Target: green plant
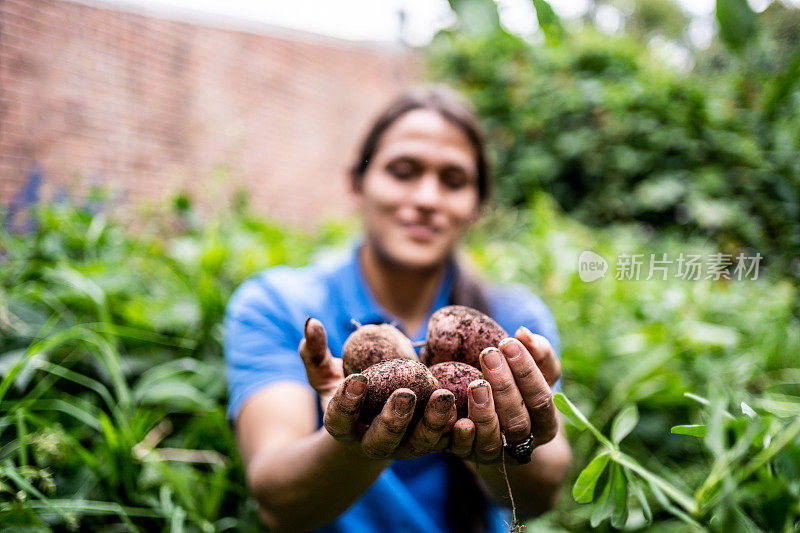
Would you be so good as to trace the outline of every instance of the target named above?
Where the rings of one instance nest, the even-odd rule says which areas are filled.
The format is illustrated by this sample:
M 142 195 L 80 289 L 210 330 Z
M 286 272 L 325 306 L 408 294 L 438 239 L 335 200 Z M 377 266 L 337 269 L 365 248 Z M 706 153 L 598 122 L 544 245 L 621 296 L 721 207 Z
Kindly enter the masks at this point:
M 622 528 L 629 522 L 632 501 L 636 502 L 636 510 L 648 526 L 653 522 L 653 512 L 642 487 L 643 481 L 660 505 L 695 530 L 730 531 L 791 531 L 800 521 L 800 485 L 797 475 L 800 470 L 800 415 L 786 418 L 777 417 L 768 412 L 758 414 L 745 403 L 741 403 L 742 416 L 734 416 L 724 409 L 722 401 L 713 402 L 691 394 L 686 395 L 709 408 L 709 424 L 681 425 L 670 428 L 673 434 L 700 438 L 710 459 L 706 476 L 692 494 L 647 467 L 620 449 L 620 442 L 637 426 L 639 415 L 634 403 L 624 407 L 612 421 L 610 439 L 603 435 L 567 397 L 560 393 L 555 396 L 555 404 L 578 430 L 588 429 L 600 443 L 600 450 L 578 476 L 572 490 L 573 498 L 579 503 L 594 503 L 591 516 L 592 528 L 609 518 L 613 527 Z
M 492 279 L 526 284 L 546 301 L 554 313 L 563 343 L 561 349 L 565 394 L 586 413 L 601 435 L 616 435 L 614 419 L 635 403 L 640 421 L 625 438 L 625 454 L 681 491 L 690 501 L 711 471 L 713 452 L 683 436 L 669 436 L 670 427 L 710 421 L 713 411 L 684 395 L 695 390 L 722 403 L 748 403 L 759 415 L 759 420 L 770 420 L 772 435 L 800 412 L 800 393 L 796 355 L 800 349 L 800 324 L 795 309 L 797 288 L 790 282 L 769 276 L 743 281 L 681 280 L 672 269 L 666 279 L 645 280 L 646 269 L 639 280 L 614 280 L 614 258 L 622 254 L 666 254 L 673 258 L 690 249 L 704 255 L 715 252 L 708 242 L 654 235 L 636 226 L 616 225 L 603 231 L 592 230 L 563 216 L 554 201 L 541 193 L 525 209 L 512 213 L 499 209 L 487 218 L 482 229 L 471 236 L 470 256 Z M 791 501 L 796 487 L 789 473 L 771 481 L 772 464 L 765 464 L 748 480 L 737 485 L 733 491 L 748 519 L 770 530 L 764 517 L 774 515 L 771 501 Z M 533 529 L 577 531 L 589 529 L 601 512 L 563 497 L 555 512 L 530 524 Z M 627 530 L 683 531 L 687 526 L 650 495 L 653 522 L 649 527 L 631 489 Z M 587 284 L 578 276 L 577 259 L 583 250 L 592 250 L 611 262 L 608 276 Z M 595 435 L 568 427 L 576 465 L 582 468 L 597 452 Z M 727 501 L 696 502 L 699 515 L 694 515 L 668 498 L 669 504 L 712 530 L 715 526 L 711 517 L 722 513 Z M 796 441 L 788 443 L 779 460 L 794 460 L 800 447 Z M 762 489 L 772 494 L 770 501 L 755 495 Z M 744 457 L 753 457 L 760 449 L 752 447 Z M 728 531 L 748 531 L 743 523 Z
M 644 24 L 650 29 L 609 36 L 590 25 L 558 24 L 543 14 L 545 2 L 533 3 L 547 37 L 542 41 L 509 33 L 498 22 L 478 30 L 465 22 L 438 34 L 426 50 L 431 80 L 449 82 L 469 96 L 483 120 L 497 168 L 499 200 L 506 205 L 522 206 L 538 191 L 546 191 L 571 215 L 592 226 L 605 226 L 621 221 L 633 221 L 683 237 L 697 236 L 711 240 L 729 254 L 748 247 L 761 252 L 767 264 L 786 275 L 797 275 L 796 257 L 800 254 L 800 168 L 795 157 L 800 147 L 800 49 L 795 36 L 800 32 L 800 10 L 775 2 L 763 13 L 755 15 L 744 0 L 719 1 L 717 11 L 725 39 L 734 36 L 735 52 L 715 41 L 707 52 L 688 48 L 677 39 L 693 68 L 672 65 L 641 36 L 660 29 L 662 34 L 675 34 L 655 19 Z M 474 12 L 476 3 L 491 8 L 492 0 L 465 0 L 452 3 L 463 18 Z M 640 17 L 651 2 L 631 2 Z
M 354 233 L 351 225 L 328 225 L 315 236 L 293 231 L 236 210 L 203 219 L 189 207 L 150 218 L 159 223 L 132 231 L 101 212 L 91 213 L 70 205 L 41 205 L 33 214 L 35 231 L 22 235 L 3 230 L 0 242 L 0 524 L 41 530 L 254 531 L 260 528 L 254 506 L 248 498 L 235 440 L 225 416 L 221 324 L 226 299 L 249 274 L 277 263 L 300 265 L 343 243 Z M 615 280 L 612 275 L 588 284 L 577 275 L 576 260 L 581 250 L 592 250 L 610 260 L 621 253 L 677 253 L 689 249 L 705 254 L 717 251 L 711 243 L 654 234 L 637 226 L 616 225 L 597 231 L 566 217 L 551 198 L 540 193 L 520 210 L 496 209 L 470 235 L 466 250 L 472 261 L 494 281 L 523 283 L 546 300 L 560 329 L 565 392 L 612 445 L 629 425 L 630 432 L 614 449 L 694 502 L 696 512 L 659 486 L 666 502 L 632 469 L 610 457 L 594 493 L 600 501 L 609 471 L 618 469 L 618 483 L 632 474 L 644 491 L 653 516 L 650 526 L 629 482 L 626 530 L 686 531 L 677 510 L 707 529 L 748 530 L 748 523 L 772 531 L 796 515 L 798 441 L 790 439 L 800 404 L 800 376 L 795 355 L 800 352 L 800 324 L 795 309 L 797 288 L 791 281 L 770 275 L 747 281 Z M 585 531 L 605 513 L 564 497 L 554 511 L 530 524 L 533 529 Z M 582 469 L 598 452 L 596 435 L 567 426 L 576 466 Z M 721 415 L 726 405 L 750 405 L 757 417 Z M 689 390 L 711 398 L 709 407 L 685 396 Z M 669 431 L 697 432 L 707 431 L 702 442 Z M 639 424 L 630 424 L 633 403 L 639 414 Z M 784 446 L 764 447 L 764 436 Z M 612 528 L 608 519 L 596 527 Z M 724 465 L 734 464 L 730 478 Z
M 340 241 L 344 234 L 332 228 L 317 239 L 235 211 L 202 224 L 187 202 L 181 209 L 149 219 L 160 223 L 133 234 L 102 212 L 92 212 L 67 204 L 43 204 L 31 208 L 34 231 L 23 235 L 3 230 L 0 248 L 0 520 L 4 527 L 69 530 L 198 531 L 258 531 L 255 506 L 248 501 L 236 443 L 225 415 L 224 363 L 221 354 L 221 323 L 226 301 L 239 282 L 253 272 L 277 263 L 302 264 L 326 242 Z

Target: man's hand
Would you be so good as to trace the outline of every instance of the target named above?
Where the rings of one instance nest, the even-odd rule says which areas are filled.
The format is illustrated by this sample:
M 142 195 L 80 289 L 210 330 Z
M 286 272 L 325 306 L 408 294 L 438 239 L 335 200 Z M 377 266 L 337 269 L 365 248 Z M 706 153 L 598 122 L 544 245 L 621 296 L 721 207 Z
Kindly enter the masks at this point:
M 500 342 L 498 348 L 488 348 L 481 353 L 480 362 L 485 379 L 472 382 L 469 387 L 468 418 L 456 421 L 453 431 L 453 442 L 451 452 L 461 457 L 472 457 L 479 463 L 498 462 L 502 456 L 502 442 L 501 430 L 509 442 L 516 442 L 533 435 L 535 445 L 543 444 L 553 439 L 558 429 L 558 421 L 550 387 L 559 379 L 561 371 L 560 363 L 548 340 L 522 327 L 515 334 L 515 338 L 507 338 Z
M 330 435 L 340 442 L 361 454 L 374 459 L 410 459 L 447 448 L 450 443 L 450 432 L 456 420 L 455 398 L 451 392 L 445 389 L 436 389 L 429 399 L 422 417 L 414 426 L 410 428 L 417 398 L 412 390 L 404 388 L 394 391 L 379 414 L 368 426 L 358 420 L 367 385 L 367 378 L 362 374 L 353 374 L 344 379 L 341 359 L 334 358 L 327 348 L 325 330 L 317 319 L 309 319 L 306 323 L 304 340 L 300 344 L 299 351 L 304 362 L 309 382 L 320 397 L 324 413 L 323 424 Z

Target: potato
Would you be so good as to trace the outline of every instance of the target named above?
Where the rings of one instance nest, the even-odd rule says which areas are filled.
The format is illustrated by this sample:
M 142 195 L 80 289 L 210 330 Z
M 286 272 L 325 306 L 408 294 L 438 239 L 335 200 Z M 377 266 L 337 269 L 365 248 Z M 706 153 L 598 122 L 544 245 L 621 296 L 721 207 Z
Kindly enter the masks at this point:
M 492 318 L 470 307 L 456 305 L 452 305 L 437 310 L 428 322 L 427 339 L 421 357 L 424 364 L 431 366 L 444 361 L 456 361 L 468 364 L 480 370 L 479 354 L 486 348 L 491 346 L 496 347 L 501 340 L 509 336 Z
M 468 409 L 468 403 L 469 385 L 473 380 L 483 379 L 483 375 L 481 371 L 474 367 L 467 364 L 455 361 L 447 361 L 433 365 L 430 369 L 431 374 L 437 379 L 440 388 L 445 388 L 454 393 L 458 419 L 467 417 Z
M 400 358 L 419 361 L 413 345 L 408 337 L 395 327 L 389 324 L 367 325 L 361 326 L 349 336 L 344 345 L 342 355 L 343 370 L 345 376 L 355 373 L 359 373 L 371 366 L 384 360 Z
M 362 372 L 368 381 L 366 394 L 361 408 L 359 420 L 369 424 L 381 411 L 384 405 L 394 391 L 401 388 L 411 389 L 416 394 L 416 402 L 413 418 L 419 420 L 431 395 L 440 386 L 428 368 L 418 361 L 401 358 L 396 358 L 383 361 L 369 367 Z

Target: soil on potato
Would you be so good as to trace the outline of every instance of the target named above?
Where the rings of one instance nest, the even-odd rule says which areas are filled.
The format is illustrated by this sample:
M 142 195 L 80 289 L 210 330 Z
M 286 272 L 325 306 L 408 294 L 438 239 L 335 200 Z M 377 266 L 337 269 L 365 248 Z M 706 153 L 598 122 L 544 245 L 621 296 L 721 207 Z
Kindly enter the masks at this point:
M 474 309 L 464 306 L 453 305 L 445 307 L 434 313 L 429 322 L 426 345 L 422 360 L 426 365 L 431 366 L 444 361 L 456 361 L 465 363 L 480 369 L 479 356 L 483 349 L 492 346 L 497 346 L 500 341 L 509 335 L 492 318 Z
M 419 419 L 424 411 L 426 405 L 431 395 L 440 385 L 429 369 L 419 362 L 407 359 L 389 359 L 373 365 L 362 372 L 367 378 L 368 382 L 367 392 L 360 413 L 360 420 L 369 424 L 380 413 L 386 402 L 394 391 L 401 388 L 407 388 L 412 390 L 416 396 L 414 419 Z
M 463 363 L 455 361 L 446 361 L 430 367 L 430 371 L 438 381 L 441 388 L 445 388 L 454 393 L 458 419 L 467 417 L 468 409 L 468 404 L 469 384 L 473 381 L 484 378 L 482 372 L 473 366 Z
M 366 325 L 360 327 L 349 336 L 344 345 L 342 355 L 343 370 L 345 377 L 354 373 L 359 373 L 371 366 L 385 360 L 400 358 L 418 361 L 419 359 L 410 340 L 403 333 L 393 326 L 388 324 Z

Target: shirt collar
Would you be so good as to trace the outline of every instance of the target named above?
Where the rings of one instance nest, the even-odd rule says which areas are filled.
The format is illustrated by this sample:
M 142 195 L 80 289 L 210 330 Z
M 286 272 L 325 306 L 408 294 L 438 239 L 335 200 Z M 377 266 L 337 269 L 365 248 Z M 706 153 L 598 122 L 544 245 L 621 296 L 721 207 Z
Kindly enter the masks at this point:
M 343 304 L 342 326 L 349 332 L 353 331 L 357 327 L 352 323 L 353 319 L 360 324 L 390 323 L 398 324 L 399 320 L 383 308 L 376 300 L 367 282 L 359 260 L 359 253 L 364 241 L 360 241 L 352 248 L 349 259 L 337 277 L 340 300 Z M 424 340 L 426 333 L 428 320 L 434 311 L 449 304 L 455 273 L 455 269 L 452 261 L 450 261 L 437 291 L 437 295 L 419 331 L 415 332 L 405 332 L 412 334 L 412 340 Z

